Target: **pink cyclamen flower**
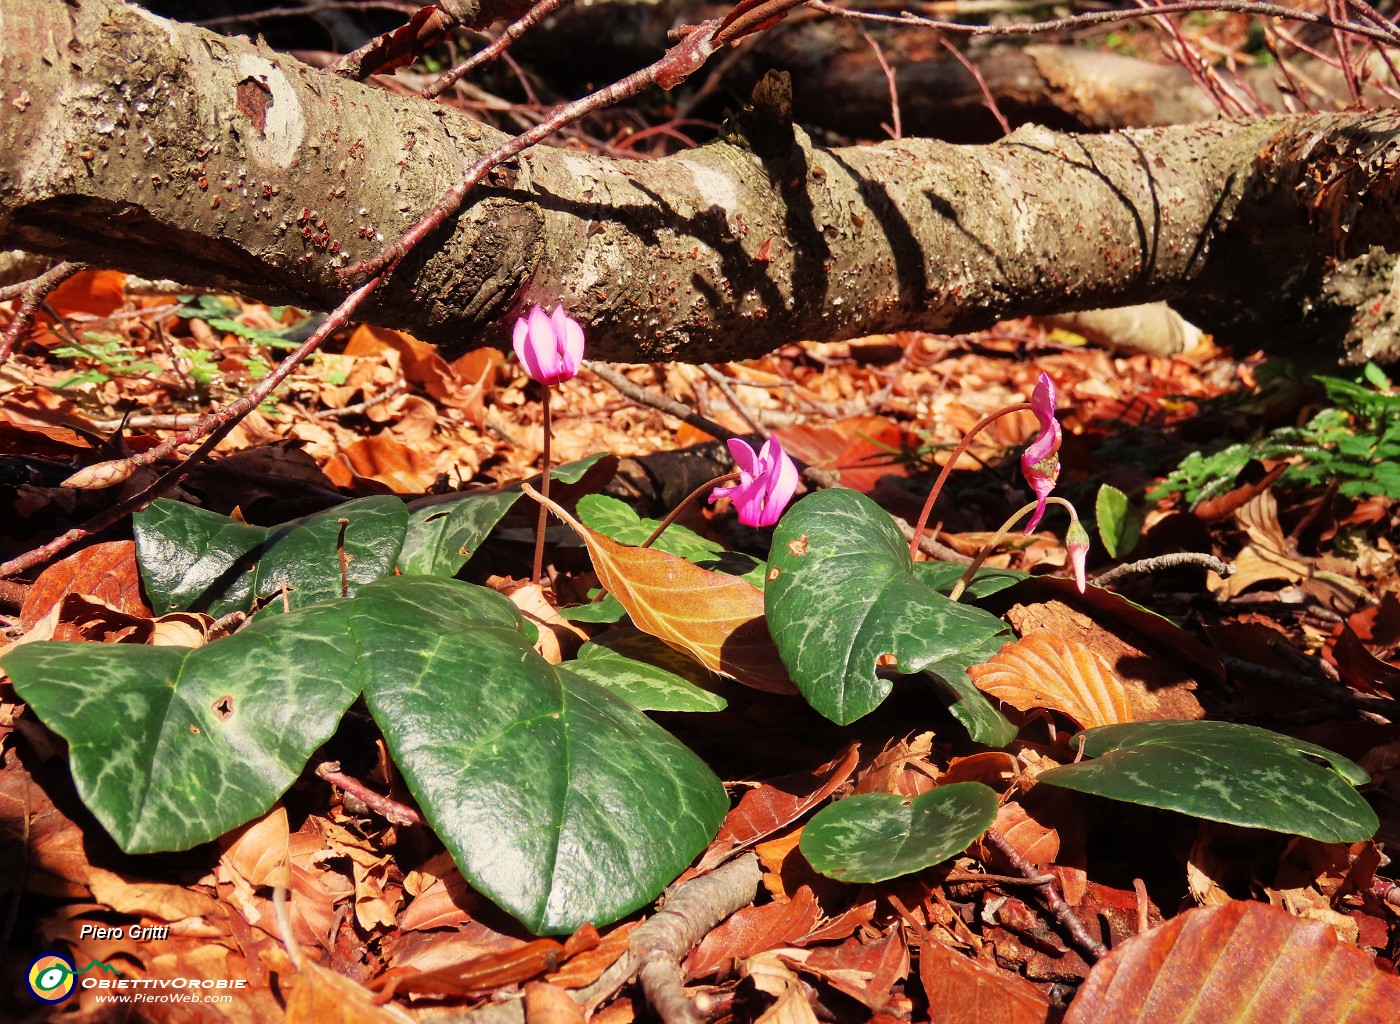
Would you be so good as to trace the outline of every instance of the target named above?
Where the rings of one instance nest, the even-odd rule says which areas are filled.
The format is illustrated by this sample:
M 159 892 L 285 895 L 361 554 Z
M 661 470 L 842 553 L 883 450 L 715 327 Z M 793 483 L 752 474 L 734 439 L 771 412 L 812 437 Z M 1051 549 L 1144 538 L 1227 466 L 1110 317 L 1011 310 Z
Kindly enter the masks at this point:
M 1022 452 L 1021 461 L 1023 475 L 1038 499 L 1036 509 L 1026 529 L 1027 534 L 1034 531 L 1045 511 L 1047 498 L 1053 490 L 1059 473 L 1058 451 L 1061 443 L 1061 428 L 1055 417 L 1056 393 L 1054 385 L 1048 374 L 1042 372 L 1032 395 L 1030 404 L 1040 426 L 1040 432 Z
M 565 313 L 561 304 L 548 316 L 540 306 L 534 305 L 526 317 L 517 319 L 514 328 L 513 345 L 516 356 L 532 378 L 546 385 L 555 385 L 571 379 L 577 373 L 584 352 L 584 337 L 582 327 Z
M 1089 535 L 1077 519 L 1071 523 L 1066 535 L 1065 545 L 1073 571 L 1077 587 L 1080 593 L 1084 593 L 1087 585 L 1086 568 L 1086 559 L 1090 544 Z
M 723 497 L 731 498 L 736 507 L 741 522 L 752 527 L 767 527 L 777 522 L 795 492 L 798 481 L 798 471 L 791 458 L 785 453 L 776 437 L 767 440 L 757 454 L 741 439 L 730 439 L 727 444 L 740 473 L 740 483 L 713 489 L 708 500 L 712 503 Z

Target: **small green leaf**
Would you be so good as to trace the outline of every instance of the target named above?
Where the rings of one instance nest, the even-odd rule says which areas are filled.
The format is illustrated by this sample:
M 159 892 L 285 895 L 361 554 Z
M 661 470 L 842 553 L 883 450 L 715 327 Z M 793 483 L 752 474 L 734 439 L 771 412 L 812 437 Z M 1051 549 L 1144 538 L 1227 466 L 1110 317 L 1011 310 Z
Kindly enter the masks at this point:
M 965 782 L 940 786 L 913 798 L 884 793 L 854 795 L 824 808 L 804 827 L 799 847 L 809 863 L 819 873 L 845 882 L 874 883 L 908 874 L 955 856 L 982 835 L 995 821 L 998 805 L 997 792 L 979 782 Z
M 437 576 L 447 578 L 456 576 L 485 541 L 491 532 L 514 506 L 521 496 L 519 484 L 500 489 L 428 498 L 415 502 L 410 512 L 399 565 L 405 575 Z M 576 483 L 600 462 L 612 456 L 602 453 L 556 467 L 550 472 L 553 481 L 564 484 Z
M 1143 524 L 1143 516 L 1131 503 L 1124 491 L 1105 483 L 1100 488 L 1096 500 L 1096 517 L 1098 533 L 1109 555 L 1114 558 L 1125 556 L 1136 546 Z
M 342 596 L 341 547 L 346 557 L 345 580 L 349 596 L 359 587 L 391 573 L 403 542 L 408 513 L 402 501 L 392 496 L 376 496 L 352 501 L 323 512 L 274 527 L 254 527 L 181 502 L 159 499 L 134 517 L 134 531 L 143 584 L 157 614 L 175 610 L 198 610 L 217 616 L 233 611 L 249 611 L 256 599 L 277 597 L 270 607 L 281 610 L 283 592 L 291 609 Z M 347 520 L 342 539 L 341 519 Z
M 979 568 L 963 592 L 969 599 L 978 599 L 990 596 L 1031 577 L 1028 573 L 1005 568 Z M 935 561 L 914 563 L 914 574 L 921 582 L 942 594 L 948 594 L 966 570 L 966 566 L 955 562 Z
M 1038 781 L 1137 804 L 1178 811 L 1210 820 L 1300 835 L 1324 842 L 1355 842 L 1371 838 L 1379 826 L 1377 815 L 1353 787 L 1369 783 L 1369 774 L 1353 762 L 1322 747 L 1259 728 L 1233 723 L 1190 721 L 1157 721 L 1100 727 L 1080 732 L 1085 756 L 1094 759 L 1041 772 Z
M 660 520 L 642 519 L 632 507 L 620 500 L 606 495 L 592 494 L 579 499 L 576 516 L 588 527 L 622 544 L 633 546 L 640 546 L 660 524 Z M 680 524 L 673 524 L 654 543 L 654 547 L 695 563 L 713 558 L 725 552 L 723 545 L 706 539 Z
M 642 711 L 709 712 L 723 710 L 728 703 L 723 698 L 697 685 L 683 675 L 640 657 L 630 656 L 621 650 L 595 643 L 586 643 L 580 648 L 577 658 L 562 666 L 573 673 L 584 677 Z M 644 638 L 656 645 L 663 646 L 649 637 Z M 694 667 L 694 662 L 677 655 Z
M 1001 620 L 988 612 L 951 601 L 922 580 L 910 558 L 907 543 L 884 511 L 868 498 L 850 489 L 830 488 L 805 497 L 789 510 L 776 527 L 769 560 L 770 576 L 764 599 L 770 632 L 794 683 L 817 711 L 838 724 L 848 724 L 875 709 L 891 691 L 893 681 L 876 670 L 882 655 L 893 654 L 902 673 L 913 674 L 927 669 L 944 676 L 957 673 L 986 656 L 991 640 L 1006 629 Z
M 605 593 L 602 597 L 588 603 L 558 610 L 560 616 L 568 621 L 599 624 L 608 624 L 620 622 L 627 617 L 627 611 L 613 594 Z

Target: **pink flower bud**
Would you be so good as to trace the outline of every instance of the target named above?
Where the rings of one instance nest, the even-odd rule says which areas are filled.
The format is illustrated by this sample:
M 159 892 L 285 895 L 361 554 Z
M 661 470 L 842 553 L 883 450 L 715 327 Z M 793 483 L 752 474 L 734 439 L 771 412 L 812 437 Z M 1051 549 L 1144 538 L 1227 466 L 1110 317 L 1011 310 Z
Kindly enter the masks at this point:
M 1067 532 L 1065 544 L 1079 592 L 1084 593 L 1087 585 L 1086 566 L 1086 559 L 1090 544 L 1089 535 L 1077 519 L 1071 523 Z
M 753 527 L 768 527 L 777 522 L 796 490 L 799 474 L 791 458 L 783 451 L 777 437 L 766 440 L 757 456 L 745 441 L 731 438 L 727 444 L 740 473 L 740 482 L 734 485 L 713 488 L 708 500 L 712 503 L 723 497 L 729 497 L 735 504 L 740 522 Z
M 515 354 L 530 376 L 544 385 L 555 385 L 571 379 L 577 372 L 584 352 L 584 335 L 580 325 L 565 314 L 562 305 L 555 308 L 553 314 L 547 315 L 537 304 L 531 308 L 528 317 L 517 319 L 514 327 L 513 344 Z
M 1042 372 L 1032 395 L 1030 404 L 1040 426 L 1040 432 L 1025 449 L 1020 457 L 1024 477 L 1037 497 L 1036 509 L 1026 528 L 1027 535 L 1034 531 L 1045 511 L 1046 500 L 1054 488 L 1059 472 L 1058 452 L 1061 442 L 1061 428 L 1055 417 L 1056 393 L 1054 385 L 1048 374 Z

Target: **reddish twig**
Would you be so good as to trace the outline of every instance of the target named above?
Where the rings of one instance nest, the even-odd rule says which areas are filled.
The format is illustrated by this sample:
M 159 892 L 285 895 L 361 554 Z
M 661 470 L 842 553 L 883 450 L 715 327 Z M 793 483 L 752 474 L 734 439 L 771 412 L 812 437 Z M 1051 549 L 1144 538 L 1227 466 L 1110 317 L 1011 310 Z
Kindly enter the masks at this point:
M 564 5 L 569 0 L 541 0 L 520 18 L 511 24 L 490 44 L 446 72 L 421 91 L 420 95 L 426 99 L 435 98 L 475 68 L 492 60 L 501 54 L 515 41 L 550 14 Z
M 585 97 L 556 107 L 544 121 L 494 149 L 471 166 L 463 178 L 450 188 L 433 208 L 379 255 L 339 272 L 344 280 L 363 274 L 378 275 L 387 271 L 401 260 L 420 242 L 458 212 L 467 195 L 491 170 L 570 124 L 600 109 L 636 95 L 654 84 L 669 91 L 704 64 L 716 47 L 713 37 L 718 22 L 713 20 L 691 30 L 657 62 Z
M 980 90 L 987 108 L 997 121 L 1004 134 L 1010 134 L 1012 130 L 1008 120 L 1002 113 L 996 100 L 979 69 L 957 48 L 949 41 L 940 35 L 937 40 L 946 50 L 954 56 L 973 77 Z
M 961 456 L 980 432 L 1001 417 L 1017 412 L 1031 410 L 1030 403 L 1019 403 L 1003 408 L 985 416 L 974 425 L 963 437 L 954 449 L 931 489 L 923 507 L 919 518 L 914 527 L 914 534 L 910 544 L 911 559 L 919 548 L 922 535 L 931 514 L 932 508 L 946 481 Z
M 149 465 L 174 453 L 182 445 L 204 438 L 199 448 L 185 460 L 170 469 L 144 490 L 85 523 L 44 544 L 0 565 L 0 578 L 11 576 L 39 565 L 77 543 L 106 529 L 169 490 L 217 446 L 247 413 L 262 403 L 303 360 L 320 346 L 331 333 L 343 325 L 384 278 L 380 275 L 371 279 L 353 292 L 328 316 L 320 328 L 275 368 L 272 373 L 241 398 L 200 418 L 193 426 L 151 449 L 124 459 L 89 467 L 79 472 L 92 476 L 92 470 L 105 471 L 105 476 L 115 482 L 126 478 L 138 468 Z
M 6 294 L 0 295 L 0 301 L 23 296 L 21 303 L 0 338 L 0 365 L 7 361 L 16 343 L 32 323 L 36 314 L 49 294 L 74 275 L 87 267 L 86 263 L 65 261 L 58 264 L 36 278 L 5 290 Z
M 1092 935 L 1060 894 L 1057 885 L 1036 886 L 1036 894 L 1066 930 L 1083 952 L 1095 962 L 1108 954 L 1108 948 Z M 989 829 L 984 836 L 1008 860 L 1017 872 L 1027 879 L 1036 878 L 1040 875 L 1004 836 L 994 829 Z
M 883 50 L 875 39 L 862 29 L 861 36 L 871 48 L 886 79 L 889 93 L 892 116 L 891 126 L 885 126 L 890 132 L 892 138 L 896 140 L 902 139 L 902 121 L 898 90 L 895 75 L 884 55 Z
M 425 825 L 426 820 L 419 811 L 392 798 L 377 792 L 358 780 L 341 772 L 339 762 L 324 762 L 317 767 L 316 776 L 340 788 L 347 794 L 356 798 L 372 811 L 396 825 Z
M 822 0 L 807 0 L 807 6 L 821 12 L 849 19 L 931 28 L 947 32 L 974 36 L 991 35 L 1024 35 L 1066 31 L 1166 14 L 1178 14 L 1199 11 L 1222 11 L 1317 25 L 1326 28 L 1340 28 L 1352 34 L 1384 42 L 1395 42 L 1394 34 L 1374 26 L 1351 21 L 1339 23 L 1327 16 L 1268 3 L 1257 3 L 1250 0 L 1184 0 L 1156 5 L 1145 11 L 1140 9 L 1099 11 L 1043 21 L 987 25 L 975 25 L 924 18 L 907 13 L 888 15 L 842 9 Z

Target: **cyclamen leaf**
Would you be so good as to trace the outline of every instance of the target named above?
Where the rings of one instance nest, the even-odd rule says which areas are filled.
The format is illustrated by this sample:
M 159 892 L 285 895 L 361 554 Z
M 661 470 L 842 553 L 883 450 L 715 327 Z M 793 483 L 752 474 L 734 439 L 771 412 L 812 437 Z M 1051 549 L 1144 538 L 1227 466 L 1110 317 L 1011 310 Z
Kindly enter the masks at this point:
M 838 724 L 848 724 L 875 709 L 892 690 L 892 680 L 876 672 L 881 658 L 893 654 L 899 671 L 909 675 L 927 669 L 945 677 L 965 673 L 968 666 L 996 651 L 995 638 L 1006 630 L 1003 621 L 988 612 L 952 601 L 921 580 L 908 553 L 908 545 L 885 511 L 868 498 L 851 490 L 832 488 L 805 497 L 788 511 L 776 528 L 769 559 L 770 569 L 765 604 L 774 641 L 795 683 L 816 710 Z
M 1133 803 L 1176 811 L 1215 821 L 1300 835 L 1324 842 L 1358 842 L 1372 837 L 1380 825 L 1377 815 L 1353 787 L 1368 783 L 1370 774 L 1351 761 L 1319 746 L 1255 727 L 1232 723 L 1193 721 L 1156 721 L 1102 727 L 1081 732 L 1071 743 L 1082 739 L 1084 756 L 1094 759 L 1041 772 L 1036 781 Z
M 194 610 L 217 616 L 233 611 L 249 611 L 256 599 L 277 597 L 272 607 L 280 611 L 283 596 L 291 609 L 342 596 L 342 549 L 346 557 L 344 574 L 349 596 L 359 587 L 391 573 L 403 542 L 408 513 L 402 501 L 392 496 L 375 496 L 345 503 L 330 510 L 273 527 L 254 527 L 181 502 L 159 499 L 134 516 L 134 530 L 143 582 L 155 612 Z M 347 520 L 342 534 L 341 518 Z
M 997 792 L 975 781 L 939 786 L 913 798 L 887 793 L 858 794 L 829 805 L 812 818 L 803 830 L 799 848 L 811 866 L 821 874 L 846 882 L 873 883 L 911 873 L 956 855 L 983 834 L 994 822 L 998 805 Z

